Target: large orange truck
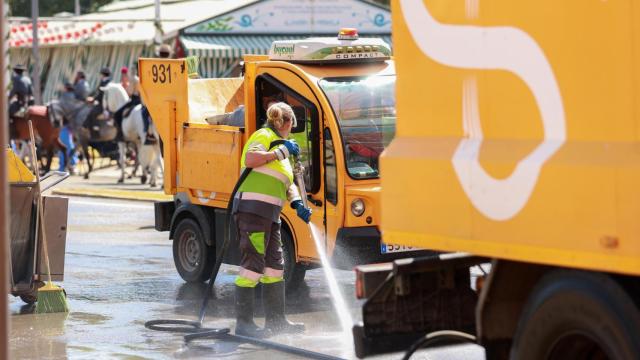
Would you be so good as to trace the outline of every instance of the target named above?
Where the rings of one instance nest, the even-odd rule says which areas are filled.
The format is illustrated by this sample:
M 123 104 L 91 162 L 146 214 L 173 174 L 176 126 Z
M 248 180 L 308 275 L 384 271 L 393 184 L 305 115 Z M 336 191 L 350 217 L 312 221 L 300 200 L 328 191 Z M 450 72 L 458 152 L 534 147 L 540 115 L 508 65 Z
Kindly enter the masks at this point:
M 451 329 L 469 333 L 484 347 L 488 359 L 639 359 L 640 355 L 640 65 L 640 7 L 633 1 L 393 0 L 392 4 L 394 49 L 397 68 L 397 133 L 381 157 L 381 229 L 384 242 L 428 248 L 444 252 L 439 256 L 398 261 L 385 265 L 359 267 L 357 274 L 358 295 L 367 299 L 363 307 L 363 321 L 354 328 L 358 356 L 406 348 L 429 332 Z
M 156 230 L 169 231 L 176 268 L 184 281 L 197 282 L 208 279 L 223 240 L 226 210 L 231 192 L 240 175 L 240 156 L 247 138 L 265 123 L 267 105 L 271 100 L 285 101 L 293 107 L 298 123 L 291 135 L 300 145 L 308 203 L 313 211 L 311 221 L 321 233 L 324 250 L 337 268 L 352 269 L 354 265 L 388 260 L 409 255 L 412 249 L 381 243 L 379 228 L 379 190 L 378 157 L 395 133 L 395 72 L 389 45 L 376 38 L 358 38 L 356 30 L 344 30 L 340 37 L 274 42 L 268 56 L 245 56 L 243 77 L 212 79 L 189 78 L 189 63 L 184 59 L 141 59 L 139 64 L 142 95 L 164 144 L 164 191 L 175 196 L 173 201 L 156 203 Z M 306 269 L 318 266 L 320 259 L 308 226 L 295 215 L 295 211 L 286 205 L 281 218 L 286 280 L 293 287 L 303 281 Z M 238 246 L 230 246 L 224 261 L 233 265 L 239 261 Z

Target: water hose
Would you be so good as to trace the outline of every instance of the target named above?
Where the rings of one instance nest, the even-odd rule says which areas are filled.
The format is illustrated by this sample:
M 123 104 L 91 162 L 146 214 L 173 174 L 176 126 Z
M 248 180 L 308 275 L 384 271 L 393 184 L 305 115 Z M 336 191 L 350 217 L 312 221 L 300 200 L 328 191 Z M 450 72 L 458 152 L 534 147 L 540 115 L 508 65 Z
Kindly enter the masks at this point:
M 233 201 L 239 188 L 247 177 L 251 172 L 253 168 L 245 168 L 241 174 L 230 196 L 225 220 L 224 237 L 222 246 L 216 257 L 216 261 L 212 270 L 207 287 L 207 290 L 203 299 L 198 320 L 196 321 L 180 319 L 166 319 L 152 320 L 145 322 L 145 327 L 152 330 L 169 332 L 190 333 L 184 337 L 186 344 L 197 339 L 217 339 L 240 342 L 250 343 L 297 355 L 320 360 L 341 360 L 341 358 L 277 343 L 271 341 L 239 335 L 230 334 L 230 328 L 204 328 L 203 325 L 207 307 L 209 301 L 213 290 L 213 286 L 227 250 L 230 242 L 230 230 L 232 214 Z M 284 143 L 284 140 L 275 140 L 270 145 L 269 149 Z
M 429 333 L 414 342 L 403 356 L 402 360 L 409 360 L 412 355 L 419 349 L 432 346 L 436 344 L 444 342 L 465 343 L 475 343 L 476 337 L 470 334 L 453 330 L 442 330 Z
M 206 312 L 207 305 L 213 291 L 213 286 L 227 250 L 230 242 L 230 231 L 233 202 L 238 189 L 252 170 L 251 168 L 245 168 L 241 174 L 231 194 L 229 202 L 227 206 L 227 211 L 225 220 L 224 237 L 222 247 L 218 252 L 215 263 L 210 276 L 205 295 L 203 299 L 198 319 L 197 321 L 178 319 L 170 319 L 150 320 L 145 323 L 145 327 L 152 330 L 174 332 L 191 333 L 214 330 L 212 329 L 202 328 Z
M 262 339 L 254 338 L 246 336 L 229 334 L 229 329 L 223 329 L 227 332 L 216 329 L 215 330 L 185 335 L 185 342 L 189 343 L 191 341 L 198 339 L 218 339 L 230 341 L 248 343 L 259 346 L 265 347 L 310 359 L 327 360 L 343 360 L 342 358 L 303 349 Z

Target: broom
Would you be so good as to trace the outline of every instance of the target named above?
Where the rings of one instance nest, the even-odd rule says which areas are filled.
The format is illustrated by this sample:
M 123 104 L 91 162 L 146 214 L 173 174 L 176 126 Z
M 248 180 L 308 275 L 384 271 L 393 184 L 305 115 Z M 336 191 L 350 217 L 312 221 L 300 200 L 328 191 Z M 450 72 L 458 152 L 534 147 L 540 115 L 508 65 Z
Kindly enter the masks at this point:
M 43 204 L 41 190 L 40 178 L 38 166 L 36 158 L 35 139 L 31 120 L 28 121 L 29 128 L 31 144 L 30 143 L 31 156 L 37 183 L 37 206 L 38 212 L 36 216 L 36 225 L 36 234 L 39 227 L 42 231 L 43 248 L 45 259 L 46 269 L 48 280 L 44 286 L 38 289 L 38 298 L 35 313 L 42 313 L 69 312 L 65 294 L 63 289 L 55 285 L 51 282 L 50 266 L 46 238 L 46 229 L 44 225 Z

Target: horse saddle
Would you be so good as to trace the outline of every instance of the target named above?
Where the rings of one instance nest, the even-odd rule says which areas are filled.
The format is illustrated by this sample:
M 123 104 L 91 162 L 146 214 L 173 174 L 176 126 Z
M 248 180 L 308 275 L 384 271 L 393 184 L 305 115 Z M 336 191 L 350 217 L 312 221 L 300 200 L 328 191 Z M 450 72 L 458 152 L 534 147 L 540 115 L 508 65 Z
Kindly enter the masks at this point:
M 30 117 L 38 117 L 46 119 L 48 119 L 48 115 L 47 110 L 48 112 L 47 106 L 43 106 L 33 105 L 35 106 L 30 106 L 28 109 L 28 113 Z

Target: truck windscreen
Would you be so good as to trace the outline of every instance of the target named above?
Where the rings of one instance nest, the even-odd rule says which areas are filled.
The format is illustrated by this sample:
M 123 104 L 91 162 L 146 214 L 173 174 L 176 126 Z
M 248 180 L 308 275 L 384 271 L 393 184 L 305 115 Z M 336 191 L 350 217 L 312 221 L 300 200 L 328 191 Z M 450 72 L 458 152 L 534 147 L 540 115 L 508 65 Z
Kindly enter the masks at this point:
M 396 120 L 395 101 L 395 83 L 396 77 L 392 75 L 378 75 L 369 77 L 327 78 L 320 80 L 319 84 L 330 103 L 340 127 L 348 172 L 351 177 L 357 179 L 364 179 L 375 178 L 379 176 L 379 156 L 384 149 L 391 141 L 395 133 Z

